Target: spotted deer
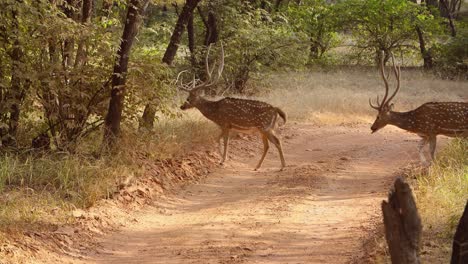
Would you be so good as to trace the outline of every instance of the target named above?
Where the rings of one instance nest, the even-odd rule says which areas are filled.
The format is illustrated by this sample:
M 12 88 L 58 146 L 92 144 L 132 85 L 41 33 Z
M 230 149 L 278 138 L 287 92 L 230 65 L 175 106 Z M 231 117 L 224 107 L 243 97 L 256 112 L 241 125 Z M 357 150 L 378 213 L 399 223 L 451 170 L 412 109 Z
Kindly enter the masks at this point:
M 222 157 L 221 164 L 225 163 L 227 156 L 230 130 L 245 133 L 260 133 L 263 143 L 263 155 L 254 170 L 258 170 L 261 166 L 269 148 L 269 142 L 273 143 L 276 147 L 279 153 L 281 162 L 281 171 L 286 165 L 281 142 L 274 132 L 277 122 L 278 114 L 286 124 L 286 115 L 282 110 L 267 103 L 255 100 L 251 100 L 227 97 L 215 101 L 207 99 L 203 95 L 204 90 L 216 84 L 221 76 L 224 65 L 224 50 L 221 43 L 221 54 L 217 71 L 214 75 L 215 66 L 210 69 L 209 62 L 209 53 L 211 46 L 208 48 L 205 60 L 205 68 L 207 80 L 202 82 L 193 78 L 192 82 L 185 84 L 182 83 L 178 84 L 179 88 L 188 92 L 189 94 L 186 100 L 181 107 L 182 111 L 192 108 L 197 108 L 204 116 L 218 125 L 221 129 L 221 133 L 218 139 L 220 153 Z M 221 139 L 224 141 L 224 151 L 222 150 Z M 184 72 L 180 72 L 176 82 L 179 83 L 179 77 Z
M 389 84 L 388 79 L 390 72 L 386 76 L 384 65 L 382 59 L 380 65 L 380 74 L 383 79 L 385 87 L 385 95 L 380 103 L 377 96 L 377 104 L 373 105 L 372 101 L 369 98 L 369 105 L 378 112 L 377 118 L 371 127 L 373 133 L 384 127 L 388 124 L 393 125 L 410 132 L 418 134 L 422 138 L 418 146 L 419 154 L 422 163 L 427 163 L 423 151 L 426 144 L 429 143 L 430 154 L 433 161 L 434 160 L 437 137 L 439 135 L 443 135 L 451 137 L 468 137 L 468 102 L 428 102 L 411 111 L 405 112 L 396 112 L 392 111 L 394 105 L 390 103 L 397 94 L 400 88 L 400 67 L 395 66 L 394 58 L 392 54 L 393 72 L 395 76 L 397 83 L 395 91 L 389 97 Z

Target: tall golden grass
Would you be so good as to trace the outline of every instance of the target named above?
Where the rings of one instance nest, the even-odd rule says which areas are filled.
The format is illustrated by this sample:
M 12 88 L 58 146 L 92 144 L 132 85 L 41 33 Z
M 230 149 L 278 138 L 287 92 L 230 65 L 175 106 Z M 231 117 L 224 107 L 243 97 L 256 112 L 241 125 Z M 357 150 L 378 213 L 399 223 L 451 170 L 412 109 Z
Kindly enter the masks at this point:
M 371 109 L 368 104 L 368 98 L 375 100 L 377 95 L 384 96 L 384 85 L 377 69 L 373 71 L 343 70 L 325 72 L 277 73 L 268 76 L 261 82 L 269 88 L 261 97 L 270 102 L 283 108 L 292 119 L 323 124 L 341 124 L 361 122 L 369 122 L 376 114 L 375 110 Z M 462 101 L 462 96 L 466 96 L 466 82 L 442 80 L 436 78 L 432 75 L 417 71 L 408 71 L 402 70 L 400 92 L 394 100 L 396 111 L 409 111 L 428 101 Z M 392 92 L 396 84 L 392 75 L 390 87 Z
M 439 153 L 436 161 L 429 169 L 428 173 L 420 174 L 416 174 L 418 187 L 417 194 L 417 202 L 423 221 L 425 227 L 428 231 L 436 234 L 443 238 L 447 238 L 449 243 L 453 237 L 454 232 L 464 208 L 468 200 L 468 140 L 464 139 L 455 139 Z

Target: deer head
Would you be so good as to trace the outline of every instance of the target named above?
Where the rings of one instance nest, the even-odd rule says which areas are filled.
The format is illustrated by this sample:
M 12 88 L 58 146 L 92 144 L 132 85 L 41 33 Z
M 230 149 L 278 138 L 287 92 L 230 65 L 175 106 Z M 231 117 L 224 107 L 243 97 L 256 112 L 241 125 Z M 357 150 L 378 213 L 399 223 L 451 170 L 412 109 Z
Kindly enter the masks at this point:
M 397 86 L 395 90 L 392 95 L 388 98 L 389 91 L 389 87 L 388 78 L 390 73 L 385 74 L 385 69 L 384 65 L 383 56 L 381 56 L 380 65 L 380 72 L 384 82 L 385 86 L 385 94 L 381 102 L 378 95 L 377 98 L 376 105 L 373 104 L 370 98 L 369 101 L 369 105 L 374 109 L 378 111 L 378 115 L 377 115 L 376 119 L 371 127 L 372 133 L 373 133 L 386 126 L 390 121 L 391 116 L 391 112 L 393 108 L 393 104 L 391 102 L 398 92 L 400 88 L 400 67 L 395 65 L 394 57 L 392 53 L 391 57 L 393 66 L 393 70 L 395 77 L 397 81 Z
M 210 69 L 209 62 L 209 55 L 211 47 L 211 44 L 209 45 L 205 59 L 206 81 L 202 81 L 198 79 L 196 79 L 194 74 L 193 80 L 190 82 L 185 84 L 181 81 L 180 85 L 178 84 L 179 89 L 183 90 L 189 93 L 189 95 L 184 103 L 180 108 L 183 110 L 189 109 L 195 107 L 204 101 L 203 97 L 203 93 L 205 89 L 210 87 L 216 84 L 221 76 L 224 66 L 224 52 L 223 45 L 221 42 L 221 54 L 219 60 L 219 65 L 217 70 L 213 77 L 216 63 Z M 177 75 L 176 85 L 179 81 L 179 79 L 183 73 L 188 71 L 182 71 Z

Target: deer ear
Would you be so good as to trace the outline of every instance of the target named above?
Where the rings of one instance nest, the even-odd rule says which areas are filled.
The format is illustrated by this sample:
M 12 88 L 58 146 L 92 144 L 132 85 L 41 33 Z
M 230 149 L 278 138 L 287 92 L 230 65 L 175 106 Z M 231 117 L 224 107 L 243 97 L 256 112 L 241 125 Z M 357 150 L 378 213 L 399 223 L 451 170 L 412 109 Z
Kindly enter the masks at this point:
M 392 102 L 389 106 L 389 110 L 392 111 L 394 107 L 394 105 Z

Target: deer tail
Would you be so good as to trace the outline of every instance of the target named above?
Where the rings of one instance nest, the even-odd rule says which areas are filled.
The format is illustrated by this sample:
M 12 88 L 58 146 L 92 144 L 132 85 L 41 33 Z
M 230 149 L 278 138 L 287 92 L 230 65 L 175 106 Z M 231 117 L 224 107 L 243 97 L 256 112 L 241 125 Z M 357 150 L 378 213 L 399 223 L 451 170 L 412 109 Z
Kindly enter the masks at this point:
M 283 120 L 284 121 L 283 125 L 285 124 L 287 120 L 286 113 L 279 108 L 276 108 L 276 110 L 279 115 Z

